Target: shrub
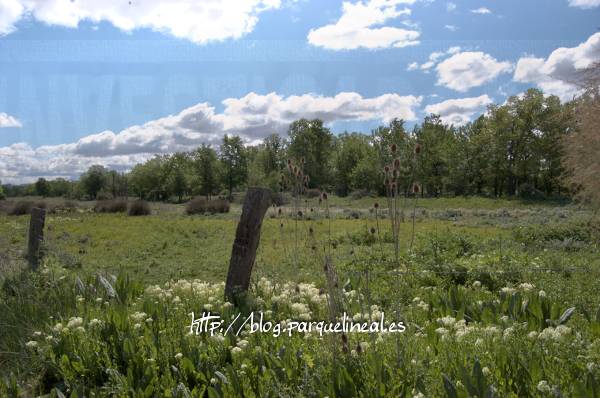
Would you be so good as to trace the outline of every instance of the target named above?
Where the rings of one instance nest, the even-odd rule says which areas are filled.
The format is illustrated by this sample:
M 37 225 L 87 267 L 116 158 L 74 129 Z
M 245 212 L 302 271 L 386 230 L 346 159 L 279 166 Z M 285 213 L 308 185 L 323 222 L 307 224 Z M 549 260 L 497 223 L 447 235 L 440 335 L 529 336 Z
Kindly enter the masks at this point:
M 355 190 L 350 193 L 350 195 L 349 195 L 351 199 L 356 200 L 361 199 L 367 197 L 376 197 L 373 193 L 368 190 L 364 189 L 358 189 L 360 190 Z
M 8 215 L 17 216 L 30 214 L 32 208 L 35 207 L 46 209 L 47 207 L 46 203 L 42 201 L 38 202 L 27 201 L 25 200 L 21 200 L 16 202 L 15 202 L 8 212 Z
M 142 200 L 138 200 L 130 204 L 128 212 L 129 217 L 130 216 L 141 216 L 150 215 L 151 213 L 150 207 L 148 203 L 146 201 Z
M 272 200 L 272 204 L 276 206 L 283 206 L 290 203 L 290 199 L 288 194 L 283 193 L 273 193 L 272 197 L 271 195 Z
M 127 201 L 119 199 L 117 200 L 104 200 L 96 202 L 94 207 L 94 211 L 98 213 L 121 213 L 127 211 Z
M 105 201 L 112 200 L 113 198 L 112 194 L 108 192 L 102 191 L 96 195 L 96 200 L 101 201 Z
M 321 191 L 318 189 L 307 189 L 306 192 L 306 197 L 311 198 L 316 198 L 320 196 L 321 195 Z
M 229 212 L 230 208 L 230 202 L 224 199 L 208 200 L 198 197 L 189 201 L 186 208 L 186 212 L 188 215 L 197 214 L 212 213 L 210 214 L 219 213 L 225 213 Z
M 541 200 L 547 198 L 543 192 L 536 188 L 532 184 L 526 183 L 522 183 L 518 188 L 518 193 L 519 197 L 523 199 L 536 200 Z

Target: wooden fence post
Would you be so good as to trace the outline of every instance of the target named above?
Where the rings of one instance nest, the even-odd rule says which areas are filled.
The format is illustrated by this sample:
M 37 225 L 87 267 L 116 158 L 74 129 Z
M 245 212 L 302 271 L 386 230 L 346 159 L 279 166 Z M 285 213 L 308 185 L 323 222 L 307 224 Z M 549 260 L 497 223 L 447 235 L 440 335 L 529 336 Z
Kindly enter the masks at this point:
M 29 226 L 28 247 L 27 258 L 31 269 L 35 271 L 38 268 L 41 257 L 40 248 L 44 238 L 43 238 L 45 222 L 46 210 L 44 209 L 34 207 L 31 211 L 31 217 Z
M 246 193 L 240 220 L 237 227 L 235 240 L 233 244 L 232 251 L 226 283 L 225 290 L 225 298 L 234 303 L 236 302 L 236 296 L 248 291 L 252 269 L 255 261 L 257 248 L 259 244 L 262 222 L 266 212 L 271 203 L 271 190 L 263 188 L 249 188 Z

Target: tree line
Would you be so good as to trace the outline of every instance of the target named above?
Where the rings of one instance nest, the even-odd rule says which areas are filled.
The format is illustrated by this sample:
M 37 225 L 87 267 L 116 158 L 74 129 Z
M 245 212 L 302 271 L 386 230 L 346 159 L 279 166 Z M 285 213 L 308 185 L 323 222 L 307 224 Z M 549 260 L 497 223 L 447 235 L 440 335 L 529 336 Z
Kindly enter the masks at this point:
M 245 146 L 240 137 L 225 135 L 220 146 L 203 145 L 193 151 L 156 156 L 126 173 L 121 173 L 94 165 L 75 182 L 59 179 L 50 181 L 40 178 L 35 184 L 20 186 L 3 186 L 7 196 L 37 195 L 92 199 L 123 196 L 135 196 L 148 200 L 180 202 L 195 195 L 210 197 L 216 195 L 228 196 L 247 186 L 266 186 L 276 191 L 280 189 L 281 174 L 287 166 L 287 159 L 304 159 L 305 171 L 310 177 L 309 188 L 327 190 L 341 196 L 351 195 L 384 194 L 384 166 L 390 163 L 388 147 L 393 143 L 397 145 L 401 164 L 400 189 L 407 190 L 411 181 L 419 181 L 424 196 L 459 195 L 516 196 L 540 198 L 567 195 L 569 188 L 564 181 L 564 140 L 576 126 L 576 101 L 561 103 L 558 97 L 545 95 L 537 89 L 530 89 L 522 95 L 509 98 L 505 104 L 489 106 L 486 112 L 472 122 L 460 127 L 447 124 L 437 114 L 429 116 L 409 130 L 403 120 L 394 120 L 367 133 L 347 132 L 336 136 L 319 120 L 298 119 L 289 126 L 287 138 L 273 133 L 257 146 Z M 417 162 L 411 156 L 416 145 L 420 146 L 421 152 Z

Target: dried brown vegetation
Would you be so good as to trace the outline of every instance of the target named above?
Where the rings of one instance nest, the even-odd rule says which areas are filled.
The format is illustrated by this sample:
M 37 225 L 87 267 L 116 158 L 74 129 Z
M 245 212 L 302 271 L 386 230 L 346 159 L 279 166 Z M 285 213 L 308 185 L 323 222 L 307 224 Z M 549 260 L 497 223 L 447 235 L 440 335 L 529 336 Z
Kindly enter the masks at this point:
M 565 154 L 564 159 L 566 170 L 566 180 L 577 193 L 579 198 L 595 207 L 600 208 L 600 161 L 600 62 L 586 70 L 584 77 L 584 93 L 578 98 L 576 108 L 577 120 L 576 129 L 565 138 L 564 145 Z

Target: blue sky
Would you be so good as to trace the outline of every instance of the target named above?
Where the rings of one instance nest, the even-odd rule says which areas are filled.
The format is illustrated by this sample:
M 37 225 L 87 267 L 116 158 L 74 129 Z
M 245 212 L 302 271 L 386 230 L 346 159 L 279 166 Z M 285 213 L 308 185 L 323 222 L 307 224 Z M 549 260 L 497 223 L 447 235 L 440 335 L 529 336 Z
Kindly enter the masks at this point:
M 436 0 L 353 0 L 346 2 L 327 0 L 207 0 L 203 2 L 143 0 L 72 1 L 0 0 L 0 179 L 4 182 L 26 182 L 39 176 L 72 178 L 95 162 L 123 170 L 153 154 L 191 149 L 203 142 L 217 144 L 224 133 L 239 134 L 250 144 L 273 132 L 284 133 L 291 119 L 302 117 L 321 117 L 337 132 L 345 130 L 368 130 L 395 117 L 405 118 L 410 126 L 429 113 L 439 113 L 447 123 L 461 125 L 482 112 L 489 103 L 500 103 L 532 86 L 567 100 L 578 92 L 569 83 L 579 70 L 600 59 L 600 0 L 551 0 L 545 1 L 481 0 L 451 2 Z

